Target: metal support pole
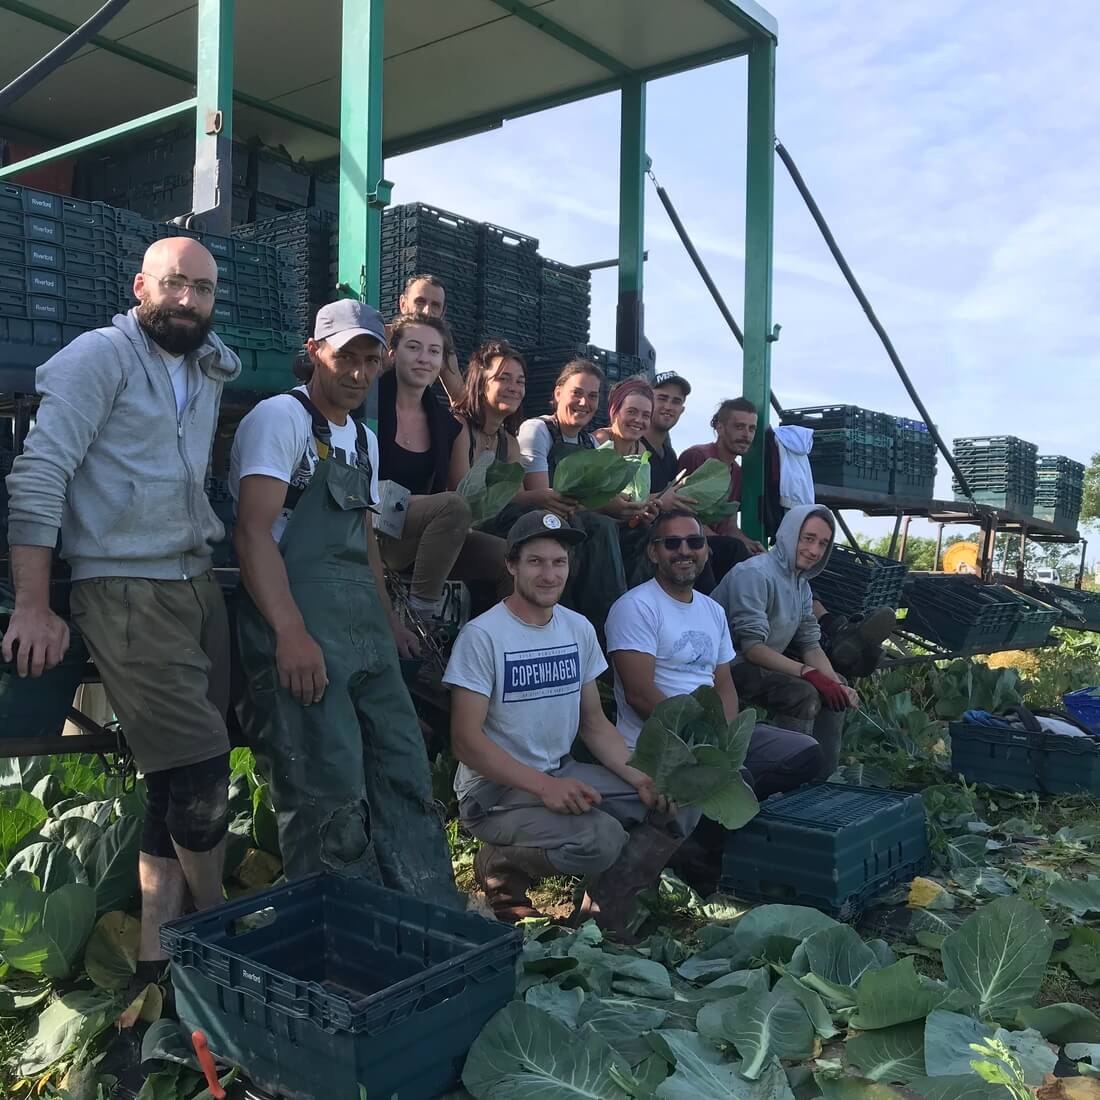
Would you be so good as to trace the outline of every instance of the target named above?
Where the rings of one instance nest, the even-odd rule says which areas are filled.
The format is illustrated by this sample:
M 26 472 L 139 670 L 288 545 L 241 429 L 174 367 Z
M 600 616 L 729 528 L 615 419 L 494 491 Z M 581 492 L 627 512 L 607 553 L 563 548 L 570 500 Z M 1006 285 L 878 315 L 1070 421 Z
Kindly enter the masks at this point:
M 644 216 L 645 176 L 649 163 L 645 151 L 645 123 L 646 89 L 645 82 L 637 78 L 627 78 L 621 90 L 619 187 L 619 262 L 618 295 L 616 319 L 616 348 L 619 353 L 643 355 Z
M 939 522 L 937 532 L 935 554 L 933 565 L 933 572 L 939 571 L 942 554 L 943 539 L 944 533 L 944 524 Z
M 911 515 L 905 515 L 902 523 L 898 553 L 898 562 L 904 562 L 906 554 L 909 529 L 911 519 Z
M 902 513 L 898 512 L 895 517 L 895 524 L 892 533 L 886 557 L 893 559 L 897 548 L 902 519 Z
M 377 307 L 380 303 L 380 259 L 382 210 L 388 203 L 392 185 L 382 179 L 383 67 L 384 0 L 343 0 L 341 83 L 341 118 L 338 279 L 342 289 Z
M 1079 568 L 1075 584 L 1075 589 L 1082 590 L 1086 563 L 1087 540 L 1081 540 L 1081 555 Z
M 773 249 L 775 112 L 775 42 L 769 38 L 756 39 L 748 56 L 744 345 L 742 394 L 757 406 L 760 424 L 753 445 L 743 460 L 742 496 L 740 526 L 751 538 L 764 538 L 761 505 L 764 489 L 764 448 L 769 416 L 771 342 L 773 338 L 771 314 Z
M 1027 533 L 1027 529 L 1025 526 L 1020 533 L 1019 553 L 1016 572 L 1018 581 L 1022 583 L 1025 578 L 1025 564 L 1028 541 Z M 1006 557 L 1007 555 L 1007 544 L 1006 546 Z
M 982 523 L 983 533 L 979 550 L 979 574 L 982 580 L 987 583 L 992 580 L 997 528 L 995 516 L 991 515 L 985 518 Z
M 197 16 L 197 65 L 195 131 L 195 157 L 192 202 L 192 217 L 201 219 L 205 231 L 229 236 L 232 220 L 232 157 L 234 22 L 235 0 L 199 0 Z

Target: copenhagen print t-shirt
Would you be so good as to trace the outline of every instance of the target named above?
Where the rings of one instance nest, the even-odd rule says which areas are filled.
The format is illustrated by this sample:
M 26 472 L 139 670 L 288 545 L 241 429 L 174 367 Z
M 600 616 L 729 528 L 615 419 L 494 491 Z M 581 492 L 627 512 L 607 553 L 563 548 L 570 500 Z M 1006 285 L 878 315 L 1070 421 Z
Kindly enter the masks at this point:
M 457 638 L 442 682 L 464 688 L 490 699 L 483 732 L 519 762 L 545 773 L 556 769 L 569 752 L 579 728 L 581 687 L 601 674 L 607 666 L 592 625 L 581 615 L 559 606 L 554 608 L 552 620 L 544 626 L 528 625 L 513 614 L 503 602 L 468 623 Z M 454 787 L 461 798 L 482 778 L 465 765 L 459 765 Z

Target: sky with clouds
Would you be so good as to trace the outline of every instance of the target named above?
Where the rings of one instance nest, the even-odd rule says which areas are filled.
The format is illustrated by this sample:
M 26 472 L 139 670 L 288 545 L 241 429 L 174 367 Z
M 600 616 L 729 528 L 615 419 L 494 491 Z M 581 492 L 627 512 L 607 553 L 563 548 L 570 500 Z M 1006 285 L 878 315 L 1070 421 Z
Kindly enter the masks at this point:
M 776 130 L 801 170 L 945 438 L 1010 433 L 1083 462 L 1100 449 L 1100 311 L 1095 306 L 1100 277 L 1100 65 L 1100 27 L 1095 0 L 1069 0 L 1045 6 L 989 0 L 926 0 L 916 6 L 865 0 L 773 0 L 765 5 L 779 21 Z M 387 161 L 395 202 L 424 201 L 538 236 L 543 254 L 576 264 L 617 254 L 618 98 L 612 94 L 507 123 L 502 129 Z M 786 407 L 849 402 L 903 416 L 917 415 L 780 163 L 776 167 L 774 319 L 783 331 L 773 350 L 773 388 Z M 735 60 L 650 84 L 647 103 L 647 149 L 654 167 L 736 316 L 743 314 L 745 61 Z M 689 407 L 674 437 L 679 448 L 713 438 L 707 423 L 718 400 L 740 393 L 741 352 L 716 311 L 651 189 L 647 195 L 646 328 L 662 369 L 677 369 L 694 382 Z M 605 270 L 594 275 L 593 342 L 614 346 L 615 274 Z M 950 476 L 941 460 L 936 495 L 950 498 Z M 859 530 L 881 526 L 853 516 Z

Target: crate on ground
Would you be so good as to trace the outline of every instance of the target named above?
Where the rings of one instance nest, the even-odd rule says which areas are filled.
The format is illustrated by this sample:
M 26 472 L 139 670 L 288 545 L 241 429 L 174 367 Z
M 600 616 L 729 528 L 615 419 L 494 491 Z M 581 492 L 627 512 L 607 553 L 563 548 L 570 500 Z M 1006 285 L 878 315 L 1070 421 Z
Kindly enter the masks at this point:
M 991 726 L 963 720 L 950 724 L 952 771 L 972 783 L 976 782 L 1017 791 L 1050 794 L 1100 794 L 1100 737 L 1051 733 L 1032 733 L 1019 729 Z
M 843 784 L 816 784 L 764 800 L 758 815 L 742 829 L 726 833 L 720 888 L 746 900 L 790 903 L 816 907 L 845 920 L 855 916 L 885 890 L 920 873 L 930 862 L 923 803 L 919 795 Z
M 903 590 L 908 568 L 906 564 L 881 556 L 839 545 L 834 547 L 826 567 L 812 582 L 814 593 L 830 611 L 850 615 L 861 614 L 882 606 L 896 609 L 903 606 Z
M 1063 695 L 1063 703 L 1067 711 L 1080 721 L 1096 731 L 1100 736 L 1100 686 L 1080 689 Z
M 313 875 L 172 923 L 162 928 L 162 943 L 172 962 L 172 979 L 179 1018 L 188 1030 L 203 1029 L 213 1053 L 238 1064 L 258 1087 L 274 1094 L 312 1100 L 361 1095 L 429 1100 L 456 1087 L 466 1053 L 486 1022 L 515 995 L 515 964 L 523 941 L 519 931 L 477 915 L 445 908 L 353 878 L 334 875 Z
M 910 574 L 903 589 L 903 600 L 907 609 L 902 625 L 905 630 L 955 653 L 992 652 L 1007 648 L 1019 624 L 1021 605 L 1006 587 L 982 584 L 974 578 L 949 575 L 918 576 Z

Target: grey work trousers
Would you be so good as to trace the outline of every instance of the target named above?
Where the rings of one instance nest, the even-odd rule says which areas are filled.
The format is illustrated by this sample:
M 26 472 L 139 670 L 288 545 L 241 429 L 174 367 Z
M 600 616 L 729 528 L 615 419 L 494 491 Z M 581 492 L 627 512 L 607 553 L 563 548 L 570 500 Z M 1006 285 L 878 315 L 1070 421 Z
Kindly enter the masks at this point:
M 550 863 L 563 874 L 583 876 L 602 873 L 615 863 L 627 842 L 629 828 L 643 820 L 648 812 L 633 787 L 601 765 L 581 764 L 566 756 L 560 767 L 548 773 L 554 777 L 577 779 L 598 791 L 603 798 L 599 805 L 580 815 L 554 813 L 528 792 L 482 780 L 460 799 L 460 819 L 475 837 L 490 845 L 538 848 L 544 850 Z M 682 809 L 675 821 L 685 837 L 691 834 L 702 815 L 696 808 Z

